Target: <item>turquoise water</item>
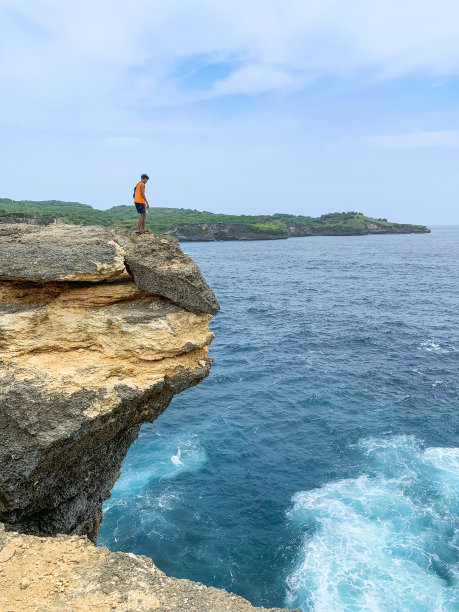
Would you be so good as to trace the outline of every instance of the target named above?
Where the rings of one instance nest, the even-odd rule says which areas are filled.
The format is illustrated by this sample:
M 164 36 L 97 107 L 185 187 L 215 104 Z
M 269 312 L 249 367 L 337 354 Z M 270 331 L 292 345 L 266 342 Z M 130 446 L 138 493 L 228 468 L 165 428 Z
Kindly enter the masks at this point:
M 234 591 L 260 606 L 286 605 L 308 611 L 459 611 L 459 463 L 458 406 L 459 332 L 458 317 L 459 231 L 444 229 L 428 235 L 300 238 L 274 242 L 186 243 L 181 246 L 199 263 L 221 302 L 222 311 L 211 325 L 217 336 L 210 350 L 215 361 L 211 374 L 202 384 L 181 394 L 154 424 L 145 425 L 123 464 L 122 475 L 106 504 L 99 542 L 113 549 L 149 555 L 164 572 Z

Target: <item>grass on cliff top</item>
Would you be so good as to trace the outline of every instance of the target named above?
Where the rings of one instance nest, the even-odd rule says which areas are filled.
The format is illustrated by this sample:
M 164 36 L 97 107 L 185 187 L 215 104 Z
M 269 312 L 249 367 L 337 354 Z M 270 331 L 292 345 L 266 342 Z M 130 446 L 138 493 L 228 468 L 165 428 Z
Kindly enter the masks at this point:
M 289 227 L 306 228 L 312 234 L 343 233 L 364 233 L 368 222 L 375 223 L 382 228 L 389 229 L 416 228 L 421 232 L 425 227 L 391 223 L 384 219 L 374 219 L 357 212 L 328 213 L 317 218 L 279 213 L 272 215 L 239 215 L 221 214 L 182 208 L 151 207 L 148 222 L 149 228 L 156 233 L 161 233 L 178 228 L 183 232 L 197 236 L 203 233 L 203 229 L 189 224 L 217 223 L 243 224 L 252 232 L 282 237 L 290 235 Z M 44 201 L 18 201 L 0 198 L 0 217 L 17 216 L 48 218 L 58 218 L 70 224 L 93 225 L 107 227 L 134 228 L 139 216 L 133 205 L 119 205 L 103 211 L 95 209 L 90 206 L 76 202 L 65 202 L 56 200 Z

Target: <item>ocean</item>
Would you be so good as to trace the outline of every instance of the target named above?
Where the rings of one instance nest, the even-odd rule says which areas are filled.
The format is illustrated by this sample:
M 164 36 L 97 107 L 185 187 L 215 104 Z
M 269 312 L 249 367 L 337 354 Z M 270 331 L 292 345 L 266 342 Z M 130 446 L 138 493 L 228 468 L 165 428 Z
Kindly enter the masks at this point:
M 118 550 L 147 555 L 167 574 L 230 590 L 249 599 L 255 605 L 296 607 L 305 611 L 459 611 L 459 289 L 459 229 L 446 228 L 424 235 L 386 235 L 298 238 L 277 241 L 184 243 L 181 248 L 197 261 L 223 307 L 211 324 L 216 336 L 209 352 L 215 361 L 210 376 L 201 384 L 180 394 L 157 421 L 143 426 L 138 441 L 130 448 L 111 498 L 105 502 L 99 543 Z

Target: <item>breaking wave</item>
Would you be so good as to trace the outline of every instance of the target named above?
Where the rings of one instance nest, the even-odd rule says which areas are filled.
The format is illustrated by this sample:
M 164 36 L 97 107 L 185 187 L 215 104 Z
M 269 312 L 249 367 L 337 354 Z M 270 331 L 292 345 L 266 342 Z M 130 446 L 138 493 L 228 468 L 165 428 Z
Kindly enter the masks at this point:
M 448 612 L 459 609 L 459 519 L 459 448 L 424 448 L 412 437 L 400 436 L 387 439 L 370 438 L 359 442 L 358 449 L 363 455 L 365 470 L 359 477 L 329 483 L 318 489 L 298 492 L 293 498 L 293 507 L 288 513 L 289 520 L 304 533 L 304 540 L 296 565 L 287 580 L 288 593 L 285 604 L 305 610 L 324 611 L 426 611 Z
M 124 493 L 131 493 L 135 490 L 145 488 L 150 482 L 159 480 L 172 479 L 184 473 L 194 473 L 200 471 L 207 461 L 207 455 L 205 450 L 200 444 L 197 436 L 191 435 L 187 437 L 182 435 L 174 436 L 165 436 L 152 433 L 148 430 L 145 435 L 141 435 L 132 449 L 139 451 L 139 445 L 144 447 L 141 452 L 130 452 L 123 465 L 123 471 L 112 492 L 114 497 Z

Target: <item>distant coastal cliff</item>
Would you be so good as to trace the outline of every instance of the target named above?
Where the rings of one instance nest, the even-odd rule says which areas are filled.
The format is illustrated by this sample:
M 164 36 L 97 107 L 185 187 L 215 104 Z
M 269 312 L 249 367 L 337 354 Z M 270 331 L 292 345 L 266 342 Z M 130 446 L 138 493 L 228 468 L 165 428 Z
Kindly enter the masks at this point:
M 203 223 L 183 224 L 167 232 L 176 237 L 181 241 L 214 241 L 237 240 L 262 240 L 285 239 L 291 237 L 324 236 L 345 236 L 375 234 L 391 234 L 430 233 L 429 229 L 423 226 L 404 224 L 390 223 L 386 221 L 370 219 L 362 215 L 354 215 L 349 223 L 338 218 L 332 218 L 328 223 L 318 224 L 316 219 L 312 223 L 304 222 L 285 221 L 285 228 L 262 229 L 249 224 L 239 223 Z
M 429 233 L 427 226 L 420 225 L 393 223 L 386 220 L 368 217 L 358 212 L 329 213 L 316 218 L 307 216 L 278 213 L 273 215 L 227 215 L 187 209 L 151 207 L 148 216 L 148 228 L 156 234 L 169 234 L 183 241 L 264 240 L 283 239 L 291 237 L 318 236 L 343 236 L 347 235 Z M 133 229 L 137 222 L 138 216 L 133 206 L 116 206 L 104 211 L 79 203 L 55 201 L 34 202 L 0 199 L 0 223 L 9 223 L 48 224 L 58 220 L 66 223 L 80 225 L 96 225 L 106 227 Z

